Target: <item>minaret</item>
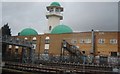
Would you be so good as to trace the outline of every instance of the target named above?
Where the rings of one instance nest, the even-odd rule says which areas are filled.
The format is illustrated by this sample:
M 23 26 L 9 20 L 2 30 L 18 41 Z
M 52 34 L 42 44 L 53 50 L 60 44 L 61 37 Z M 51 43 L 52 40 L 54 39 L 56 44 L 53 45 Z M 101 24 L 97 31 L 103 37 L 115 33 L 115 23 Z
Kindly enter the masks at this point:
M 63 18 L 63 16 L 61 12 L 63 12 L 63 7 L 61 7 L 61 5 L 57 2 L 52 2 L 49 7 L 48 5 L 46 8 L 47 8 L 47 12 L 46 17 L 48 20 L 48 29 L 50 33 L 51 31 L 56 25 L 60 24 L 60 20 L 64 19 Z

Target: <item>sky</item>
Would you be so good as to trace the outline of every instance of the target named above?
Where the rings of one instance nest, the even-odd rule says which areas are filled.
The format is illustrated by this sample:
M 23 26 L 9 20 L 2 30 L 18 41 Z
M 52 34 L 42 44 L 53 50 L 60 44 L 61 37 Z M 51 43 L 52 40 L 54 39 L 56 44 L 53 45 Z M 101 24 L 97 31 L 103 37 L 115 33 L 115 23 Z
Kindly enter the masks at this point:
M 63 20 L 60 22 L 72 28 L 74 32 L 75 31 L 79 32 L 82 31 L 91 31 L 91 29 L 102 31 L 117 31 L 118 29 L 118 2 L 59 2 L 64 9 L 63 16 Z M 2 2 L 2 6 L 0 6 L 2 9 L 2 13 L 0 11 L 0 14 L 2 14 L 2 21 L 2 25 L 0 25 L 0 27 L 4 25 L 4 24 L 8 23 L 11 29 L 12 33 L 12 35 L 17 35 L 18 33 L 19 32 L 26 28 L 32 28 L 36 30 L 39 34 L 41 33 L 45 33 L 47 29 L 47 20 L 45 14 L 46 16 L 47 9 L 46 11 L 46 6 L 49 6 L 51 2 L 13 2 L 6 2 L 8 1 L 4 2 L 5 0 Z

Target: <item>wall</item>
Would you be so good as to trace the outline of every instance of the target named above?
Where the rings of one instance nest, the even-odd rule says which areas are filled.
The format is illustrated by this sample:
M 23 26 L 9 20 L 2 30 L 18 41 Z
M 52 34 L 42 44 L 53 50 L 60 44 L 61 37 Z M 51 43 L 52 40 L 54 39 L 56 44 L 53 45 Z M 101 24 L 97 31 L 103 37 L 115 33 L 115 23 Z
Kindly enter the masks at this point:
M 36 42 L 36 46 L 35 53 L 37 57 L 39 57 L 41 53 L 42 54 L 44 53 L 45 45 L 45 39 L 47 36 L 50 37 L 50 47 L 48 51 L 49 53 L 49 55 L 60 55 L 61 48 L 61 44 L 62 40 L 66 40 L 68 42 L 73 45 L 76 45 L 80 50 L 81 51 L 85 51 L 86 56 L 87 55 L 90 55 L 90 52 L 92 47 L 91 42 L 89 43 L 81 43 L 80 40 L 83 39 L 91 39 L 91 32 L 82 32 L 78 33 L 64 34 L 46 34 L 34 36 L 15 36 L 15 37 L 23 39 L 26 37 L 27 37 L 29 41 L 32 41 L 33 37 L 36 37 L 37 38 Z M 119 37 L 117 32 L 95 32 L 95 45 L 96 55 L 101 55 L 110 56 L 111 54 L 111 52 L 117 52 L 119 51 L 120 53 L 120 40 L 119 42 L 120 37 Z M 113 39 L 111 38 L 118 39 L 118 43 L 116 44 L 110 44 L 110 39 Z M 99 39 L 101 38 L 105 39 L 105 43 L 104 44 L 100 44 L 98 43 L 98 39 Z M 20 47 L 18 52 L 19 52 L 20 55 L 22 52 L 22 47 Z M 12 50 L 12 52 L 15 52 L 15 48 L 13 45 Z M 68 54 L 68 52 L 65 53 Z M 8 47 L 7 50 L 9 49 Z M 118 45 L 119 43 L 119 47 Z

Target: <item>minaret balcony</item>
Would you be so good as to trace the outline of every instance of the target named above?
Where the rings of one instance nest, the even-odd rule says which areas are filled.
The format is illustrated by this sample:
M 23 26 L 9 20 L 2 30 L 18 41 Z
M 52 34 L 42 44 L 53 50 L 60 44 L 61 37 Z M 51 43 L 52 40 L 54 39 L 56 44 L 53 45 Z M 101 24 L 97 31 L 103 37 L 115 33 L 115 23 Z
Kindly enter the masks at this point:
M 47 19 L 49 16 L 55 16 L 60 17 L 61 21 L 63 18 L 63 14 L 58 12 L 47 12 L 46 15 Z
M 63 16 L 63 14 L 58 12 L 47 12 L 46 15 L 54 15 Z

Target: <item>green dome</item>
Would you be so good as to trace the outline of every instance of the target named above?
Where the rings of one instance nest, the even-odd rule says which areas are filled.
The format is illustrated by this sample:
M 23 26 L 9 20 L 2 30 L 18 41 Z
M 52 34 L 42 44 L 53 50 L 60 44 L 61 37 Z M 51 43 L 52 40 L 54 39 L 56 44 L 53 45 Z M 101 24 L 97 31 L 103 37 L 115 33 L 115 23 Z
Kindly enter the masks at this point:
M 61 5 L 57 2 L 52 2 L 50 6 L 59 6 Z
M 23 29 L 20 33 L 19 35 L 22 36 L 34 35 L 38 35 L 38 34 L 34 29 L 30 28 L 25 28 L 27 29 Z
M 51 34 L 57 34 L 68 33 L 72 33 L 73 32 L 71 28 L 65 25 L 59 25 L 55 27 L 54 27 L 51 32 Z

